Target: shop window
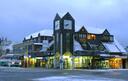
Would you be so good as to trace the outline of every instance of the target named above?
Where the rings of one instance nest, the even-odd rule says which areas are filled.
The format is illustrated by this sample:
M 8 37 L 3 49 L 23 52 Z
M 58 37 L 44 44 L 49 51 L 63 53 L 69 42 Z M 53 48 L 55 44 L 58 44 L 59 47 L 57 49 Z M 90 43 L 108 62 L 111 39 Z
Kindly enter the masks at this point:
M 122 64 L 122 62 L 121 58 L 113 58 L 109 60 L 109 61 L 110 68 L 116 69 L 120 69 Z

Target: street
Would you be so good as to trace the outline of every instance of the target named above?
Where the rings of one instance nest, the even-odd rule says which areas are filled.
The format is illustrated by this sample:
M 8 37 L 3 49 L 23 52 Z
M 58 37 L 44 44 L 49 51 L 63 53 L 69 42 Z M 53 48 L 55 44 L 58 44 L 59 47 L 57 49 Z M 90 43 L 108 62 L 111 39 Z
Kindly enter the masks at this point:
M 128 70 L 114 70 L 110 69 L 102 70 L 86 70 L 88 69 L 80 70 L 59 70 L 51 69 L 47 70 L 49 69 L 35 68 L 36 69 L 32 68 L 27 68 L 11 67 L 0 67 L 0 81 L 126 81 L 128 80 L 127 73 L 128 75 Z

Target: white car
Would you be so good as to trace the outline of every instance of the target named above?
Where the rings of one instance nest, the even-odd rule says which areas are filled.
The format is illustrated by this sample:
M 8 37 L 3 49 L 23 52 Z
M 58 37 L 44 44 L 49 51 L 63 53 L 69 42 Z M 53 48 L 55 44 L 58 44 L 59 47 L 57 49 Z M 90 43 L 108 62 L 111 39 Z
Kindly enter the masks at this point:
M 20 67 L 22 64 L 20 58 L 19 60 L 19 55 L 9 54 L 5 55 L 4 55 L 0 57 L 0 66 L 6 66 L 13 67 L 11 66 Z

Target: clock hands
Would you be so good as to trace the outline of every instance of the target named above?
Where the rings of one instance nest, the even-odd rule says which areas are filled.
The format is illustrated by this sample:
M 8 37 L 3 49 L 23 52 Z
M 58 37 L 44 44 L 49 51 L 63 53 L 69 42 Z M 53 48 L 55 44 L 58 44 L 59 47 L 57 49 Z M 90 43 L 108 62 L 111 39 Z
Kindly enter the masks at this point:
M 65 24 L 65 26 L 68 26 L 70 24 Z
M 58 27 L 58 25 L 57 23 L 55 27 Z

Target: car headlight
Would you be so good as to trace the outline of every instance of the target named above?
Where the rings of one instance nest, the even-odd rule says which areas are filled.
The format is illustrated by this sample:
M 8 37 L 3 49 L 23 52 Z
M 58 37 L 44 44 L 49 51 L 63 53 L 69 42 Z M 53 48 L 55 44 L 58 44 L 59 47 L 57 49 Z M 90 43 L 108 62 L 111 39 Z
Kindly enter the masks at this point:
M 15 64 L 15 62 L 12 62 L 12 64 Z
M 23 63 L 19 62 L 19 66 L 20 65 Z

